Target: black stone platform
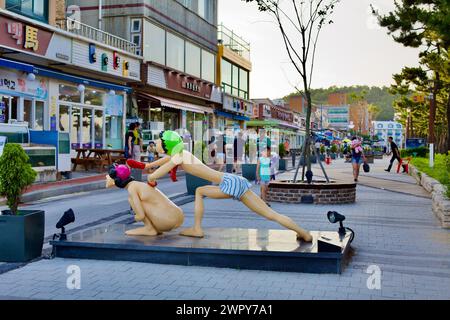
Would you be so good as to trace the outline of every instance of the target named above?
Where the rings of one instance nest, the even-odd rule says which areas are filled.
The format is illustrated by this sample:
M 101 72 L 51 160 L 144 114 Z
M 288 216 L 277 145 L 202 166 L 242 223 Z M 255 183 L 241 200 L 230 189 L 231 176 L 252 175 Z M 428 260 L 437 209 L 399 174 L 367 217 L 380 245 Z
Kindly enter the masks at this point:
M 53 241 L 49 242 L 54 246 L 56 257 L 67 258 L 141 262 L 193 266 L 222 267 L 228 268 L 312 273 L 341 273 L 349 252 L 349 235 L 340 241 L 337 232 L 312 232 L 314 240 L 311 244 L 297 241 L 294 232 L 285 230 L 227 229 L 205 229 L 205 237 L 201 239 L 185 237 L 178 235 L 179 230 L 156 237 L 130 237 L 125 235 L 125 231 L 136 226 L 116 224 L 110 226 L 86 231 L 69 236 L 68 241 Z M 318 237 L 341 246 L 340 252 L 318 252 Z

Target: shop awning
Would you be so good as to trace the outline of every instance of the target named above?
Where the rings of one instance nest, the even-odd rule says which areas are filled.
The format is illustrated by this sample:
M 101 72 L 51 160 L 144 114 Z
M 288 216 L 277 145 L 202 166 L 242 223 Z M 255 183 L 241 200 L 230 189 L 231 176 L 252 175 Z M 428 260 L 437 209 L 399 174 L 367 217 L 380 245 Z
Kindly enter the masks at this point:
M 247 122 L 247 126 L 250 127 L 266 127 L 264 126 L 274 127 L 278 126 L 278 122 L 273 120 L 252 120 Z
M 129 87 L 113 84 L 106 82 L 91 79 L 82 77 L 75 76 L 50 69 L 42 67 L 37 67 L 33 65 L 14 61 L 8 59 L 0 58 L 0 66 L 3 67 L 14 69 L 22 71 L 29 73 L 33 73 L 39 76 L 47 77 L 85 85 L 109 90 L 131 92 L 132 89 Z
M 236 120 L 241 121 L 248 121 L 251 119 L 245 116 L 232 114 L 227 112 L 216 110 L 215 113 L 216 115 L 225 117 L 227 118 Z
M 189 111 L 197 113 L 213 113 L 213 109 L 184 102 L 167 98 L 151 95 L 151 97 L 160 101 L 162 107 L 163 106 L 181 110 Z

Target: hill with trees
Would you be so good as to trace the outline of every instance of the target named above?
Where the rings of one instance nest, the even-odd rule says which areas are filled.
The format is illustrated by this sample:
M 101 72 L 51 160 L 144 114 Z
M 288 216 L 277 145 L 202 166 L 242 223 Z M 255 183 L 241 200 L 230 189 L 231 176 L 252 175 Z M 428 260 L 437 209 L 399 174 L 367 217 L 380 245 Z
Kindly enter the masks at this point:
M 376 120 L 381 121 L 386 121 L 394 119 L 394 112 L 393 103 L 399 97 L 390 93 L 389 92 L 389 87 L 378 87 L 374 86 L 372 87 L 359 85 L 357 86 L 348 86 L 340 87 L 334 86 L 327 88 L 311 89 L 313 103 L 317 105 L 326 105 L 328 101 L 328 95 L 332 93 L 344 93 L 348 94 L 348 100 L 350 103 L 351 95 L 364 96 L 368 103 L 377 107 L 378 107 L 379 111 L 376 115 Z M 284 98 L 287 98 L 296 93 L 293 93 Z

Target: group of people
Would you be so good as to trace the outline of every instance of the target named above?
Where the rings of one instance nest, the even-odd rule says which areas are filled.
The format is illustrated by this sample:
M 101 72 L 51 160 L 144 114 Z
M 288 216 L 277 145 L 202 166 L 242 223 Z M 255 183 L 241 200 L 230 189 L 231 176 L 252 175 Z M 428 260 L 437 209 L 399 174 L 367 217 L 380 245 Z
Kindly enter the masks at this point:
M 138 121 L 130 124 L 127 132 L 125 136 L 125 145 L 124 149 L 125 153 L 125 159 L 132 159 L 136 161 L 141 161 L 141 156 L 144 151 L 143 140 L 141 130 L 141 125 Z M 156 146 L 152 140 L 147 147 L 147 156 L 149 162 L 153 162 L 157 157 Z
M 353 170 L 354 181 L 358 183 L 359 174 L 360 172 L 360 168 L 363 163 L 368 163 L 362 147 L 362 141 L 356 137 L 353 137 L 351 143 L 351 159 Z M 386 172 L 390 172 L 394 163 L 396 160 L 400 163 L 402 162 L 399 149 L 397 145 L 394 141 L 393 137 L 389 137 L 388 140 L 390 147 L 392 155 L 389 165 L 387 169 L 385 169 Z M 405 168 L 403 166 L 403 172 L 405 172 Z

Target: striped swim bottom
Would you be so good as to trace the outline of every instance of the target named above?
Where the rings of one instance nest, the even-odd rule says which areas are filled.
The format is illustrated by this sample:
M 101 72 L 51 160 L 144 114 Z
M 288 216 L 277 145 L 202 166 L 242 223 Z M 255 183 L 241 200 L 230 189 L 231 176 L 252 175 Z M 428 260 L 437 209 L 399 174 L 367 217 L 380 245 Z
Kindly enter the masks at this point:
M 231 174 L 225 173 L 222 181 L 219 186 L 223 193 L 233 197 L 236 200 L 240 200 L 245 193 L 251 188 L 251 185 L 246 178 L 239 176 Z

